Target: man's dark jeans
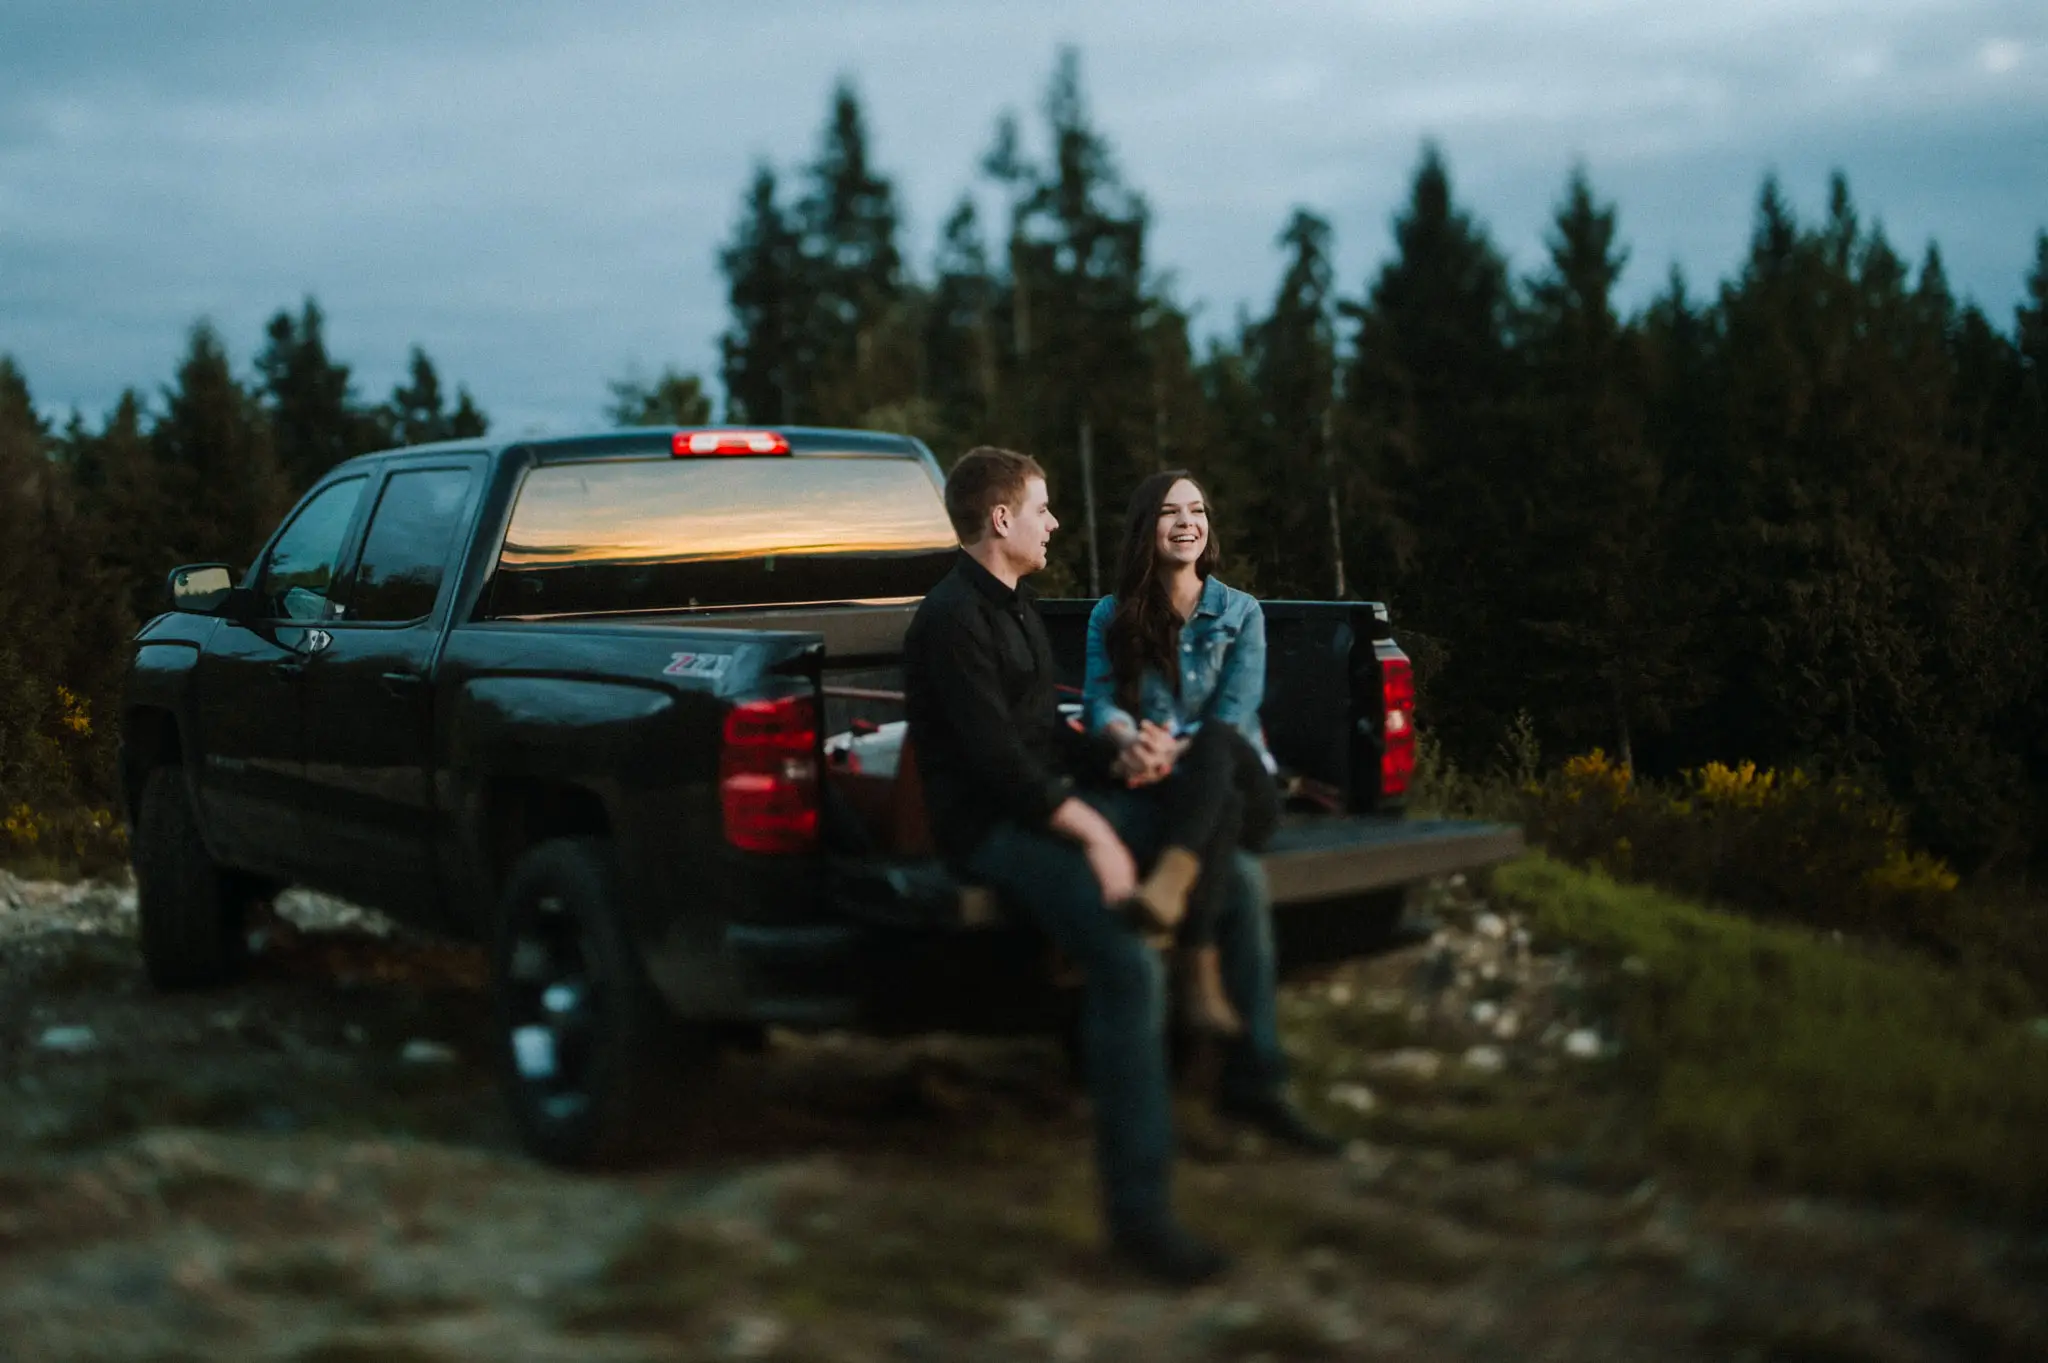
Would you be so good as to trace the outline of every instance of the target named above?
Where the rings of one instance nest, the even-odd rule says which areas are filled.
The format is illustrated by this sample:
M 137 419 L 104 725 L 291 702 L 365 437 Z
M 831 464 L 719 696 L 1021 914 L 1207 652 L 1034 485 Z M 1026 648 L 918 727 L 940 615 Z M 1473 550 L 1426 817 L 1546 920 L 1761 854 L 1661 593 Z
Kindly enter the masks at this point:
M 1047 831 L 1029 831 L 1007 822 L 996 826 L 968 859 L 967 873 L 1032 918 L 1086 973 L 1082 1047 L 1096 1130 L 1096 1153 L 1106 1212 L 1112 1227 L 1147 1224 L 1169 1215 L 1173 1137 L 1165 1031 L 1168 999 L 1160 955 L 1107 907 L 1080 846 Z M 1275 1016 L 1274 953 L 1265 881 L 1256 860 L 1240 853 L 1228 862 L 1218 937 L 1229 995 L 1246 1023 L 1246 1033 L 1229 1047 L 1222 1077 L 1225 1100 L 1254 1101 L 1278 1094 L 1286 1076 Z M 1116 827 L 1143 868 L 1157 855 L 1163 830 L 1159 801 L 1113 789 L 1085 796 Z

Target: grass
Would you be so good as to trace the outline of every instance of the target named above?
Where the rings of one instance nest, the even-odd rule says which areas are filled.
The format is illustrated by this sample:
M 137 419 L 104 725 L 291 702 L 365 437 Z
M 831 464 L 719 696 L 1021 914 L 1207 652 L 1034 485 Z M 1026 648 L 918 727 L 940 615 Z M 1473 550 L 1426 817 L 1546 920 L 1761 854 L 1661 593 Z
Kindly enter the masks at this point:
M 1847 1193 L 1949 1200 L 2027 1213 L 2048 1207 L 2048 1161 L 2041 1158 L 2041 1132 L 2048 1127 L 2048 1045 L 2028 1031 L 2027 1000 L 1995 975 L 1951 969 L 1902 951 L 1841 943 L 1811 931 L 1754 921 L 1533 855 L 1495 872 L 1495 897 L 1528 914 L 1541 940 L 1578 948 L 1611 965 L 1636 957 L 1641 969 L 1612 972 L 1611 1002 L 1623 1045 L 1623 1071 L 1641 1088 L 1652 1143 L 1698 1172 Z
M 821 1321 L 848 1312 L 926 1320 L 966 1329 L 985 1327 L 998 1319 L 1016 1293 L 1075 1258 L 1071 1189 L 1055 1188 L 1043 1203 L 1031 1207 L 1005 1180 L 994 1178 L 979 1188 L 932 1189 L 923 1196 L 863 1198 L 840 1212 L 845 1219 L 831 1232 L 810 1231 L 802 1241 L 802 1258 L 771 1268 L 762 1281 L 779 1310 L 799 1320 Z
M 687 1333 L 703 1324 L 704 1315 L 726 1290 L 737 1266 L 733 1249 L 705 1227 L 656 1222 L 643 1227 L 615 1249 L 594 1281 L 562 1304 L 558 1323 L 571 1332 Z

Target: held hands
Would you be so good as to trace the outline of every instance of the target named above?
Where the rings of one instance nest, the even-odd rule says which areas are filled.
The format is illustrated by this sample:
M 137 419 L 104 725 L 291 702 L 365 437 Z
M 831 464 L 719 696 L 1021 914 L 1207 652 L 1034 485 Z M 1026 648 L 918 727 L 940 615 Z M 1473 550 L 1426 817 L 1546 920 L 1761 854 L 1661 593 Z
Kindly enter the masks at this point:
M 1137 788 L 1156 783 L 1171 774 L 1175 764 L 1187 745 L 1185 741 L 1175 739 L 1170 730 L 1149 720 L 1141 721 L 1135 734 L 1129 738 L 1112 768 L 1113 774 L 1123 779 L 1128 787 Z

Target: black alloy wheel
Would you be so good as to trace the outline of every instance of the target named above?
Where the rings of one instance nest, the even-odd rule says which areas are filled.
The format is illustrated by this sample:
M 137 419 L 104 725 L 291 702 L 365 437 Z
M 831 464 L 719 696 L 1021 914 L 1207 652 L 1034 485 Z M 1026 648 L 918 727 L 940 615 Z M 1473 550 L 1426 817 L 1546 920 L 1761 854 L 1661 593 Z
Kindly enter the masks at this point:
M 493 956 L 493 977 L 500 1062 L 511 1113 L 526 1148 L 545 1161 L 565 1166 L 620 1163 L 637 1149 L 654 1086 L 653 1050 L 666 1031 L 662 1011 L 622 923 L 615 855 L 602 838 L 548 840 L 520 856 L 506 882 Z

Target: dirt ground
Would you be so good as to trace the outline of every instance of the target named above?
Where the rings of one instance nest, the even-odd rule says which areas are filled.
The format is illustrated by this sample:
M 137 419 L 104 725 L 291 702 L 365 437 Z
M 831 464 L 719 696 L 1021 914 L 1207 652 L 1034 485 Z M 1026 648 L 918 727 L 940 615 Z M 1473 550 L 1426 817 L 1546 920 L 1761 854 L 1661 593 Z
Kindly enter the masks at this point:
M 1304 1104 L 1357 1141 L 1335 1162 L 1283 1157 L 1205 1115 L 1197 1070 L 1184 1095 L 1179 1198 L 1187 1219 L 1243 1255 L 1226 1281 L 1186 1294 L 1153 1289 L 1104 1259 L 1094 1218 L 1085 1108 L 1052 1042 L 773 1036 L 764 1053 L 734 1055 L 680 1098 L 662 1155 L 633 1175 L 562 1175 L 518 1153 L 487 1073 L 481 959 L 473 952 L 408 939 L 349 907 L 297 896 L 264 928 L 251 982 L 225 992 L 162 998 L 146 987 L 135 948 L 132 892 L 0 879 L 0 1360 L 292 1360 L 309 1363 L 575 1359 L 1388 1359 L 2037 1360 L 2048 1358 L 2048 1235 L 2026 1230 L 1750 1191 L 1706 1190 L 1631 1147 L 1627 1099 L 1573 963 L 1532 953 L 1519 929 L 1452 884 L 1424 897 L 1446 926 L 1434 940 L 1291 987 L 1283 1004 Z

